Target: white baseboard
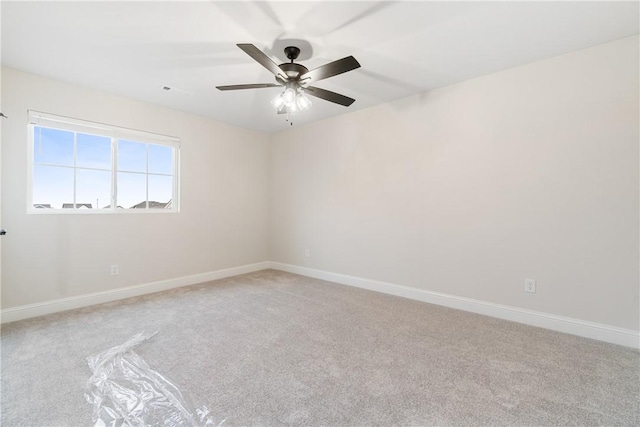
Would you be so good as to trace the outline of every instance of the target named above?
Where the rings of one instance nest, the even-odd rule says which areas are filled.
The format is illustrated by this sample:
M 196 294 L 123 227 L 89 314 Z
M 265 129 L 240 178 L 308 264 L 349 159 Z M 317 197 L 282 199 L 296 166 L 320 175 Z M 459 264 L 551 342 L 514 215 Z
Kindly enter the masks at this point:
M 1 322 L 5 323 L 127 298 L 210 281 L 271 268 L 315 278 L 448 307 L 557 331 L 634 348 L 640 348 L 640 332 L 551 314 L 440 293 L 384 282 L 293 265 L 268 261 L 139 285 L 15 307 L 0 311 Z
M 270 262 L 263 262 L 241 266 L 165 280 L 127 287 L 106 291 L 59 299 L 5 309 L 0 312 L 1 323 L 6 323 L 63 311 L 80 308 L 88 306 L 166 290 L 196 284 L 270 268 Z
M 579 336 L 634 348 L 640 348 L 640 332 L 577 319 L 487 302 L 435 292 L 389 283 L 340 274 L 304 267 L 274 262 L 270 262 L 270 267 L 275 269 L 342 284 L 421 301 L 525 324 Z

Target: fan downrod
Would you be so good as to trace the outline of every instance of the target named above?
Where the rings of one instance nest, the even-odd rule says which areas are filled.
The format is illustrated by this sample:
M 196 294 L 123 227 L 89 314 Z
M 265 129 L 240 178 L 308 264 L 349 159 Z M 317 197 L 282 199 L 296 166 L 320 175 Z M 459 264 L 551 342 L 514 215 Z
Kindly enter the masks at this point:
M 291 59 L 291 64 L 298 57 L 300 53 L 300 49 L 297 47 L 293 46 L 289 46 L 284 48 L 284 52 L 286 56 L 290 61 Z

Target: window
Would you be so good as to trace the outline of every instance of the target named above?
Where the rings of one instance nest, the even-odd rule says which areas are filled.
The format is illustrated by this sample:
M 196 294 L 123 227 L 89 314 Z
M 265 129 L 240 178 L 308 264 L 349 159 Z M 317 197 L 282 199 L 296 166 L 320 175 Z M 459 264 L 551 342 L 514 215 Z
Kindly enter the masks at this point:
M 28 200 L 28 213 L 74 212 L 99 213 L 130 212 L 178 212 L 178 199 L 179 139 L 171 137 L 30 111 L 29 116 L 30 154 L 29 158 L 31 182 Z

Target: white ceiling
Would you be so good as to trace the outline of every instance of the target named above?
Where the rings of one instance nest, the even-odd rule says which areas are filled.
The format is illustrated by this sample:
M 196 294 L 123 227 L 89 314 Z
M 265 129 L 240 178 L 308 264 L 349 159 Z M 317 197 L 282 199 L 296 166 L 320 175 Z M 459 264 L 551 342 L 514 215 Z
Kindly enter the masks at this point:
M 237 47 L 235 43 L 253 43 L 278 63 L 287 61 L 281 49 L 290 44 L 298 45 L 303 51 L 297 61 L 311 69 L 349 55 L 355 56 L 363 68 L 317 82 L 317 86 L 355 98 L 356 102 L 348 108 L 314 98 L 311 110 L 297 115 L 295 123 L 301 124 L 368 107 L 464 80 L 639 33 L 639 2 L 365 2 L 312 1 L 296 2 L 271 1 L 267 2 L 167 1 L 121 2 L 11 2 L 3 1 L 1 6 L 2 30 L 2 65 L 188 112 L 258 131 L 277 131 L 287 127 L 284 117 L 276 115 L 269 102 L 278 92 L 277 88 L 221 92 L 214 88 L 218 85 L 275 82 L 272 75 Z M 165 84 L 175 89 L 163 92 Z

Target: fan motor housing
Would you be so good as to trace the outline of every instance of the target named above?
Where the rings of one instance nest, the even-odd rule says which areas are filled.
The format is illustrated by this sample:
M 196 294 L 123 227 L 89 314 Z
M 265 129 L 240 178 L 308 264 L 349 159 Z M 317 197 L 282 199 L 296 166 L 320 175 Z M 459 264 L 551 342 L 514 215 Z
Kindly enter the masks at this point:
M 300 64 L 294 63 L 284 63 L 279 65 L 279 68 L 291 79 L 296 79 L 300 76 L 308 72 L 308 68 Z

